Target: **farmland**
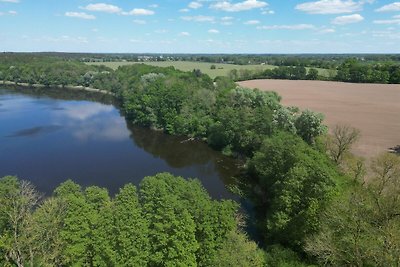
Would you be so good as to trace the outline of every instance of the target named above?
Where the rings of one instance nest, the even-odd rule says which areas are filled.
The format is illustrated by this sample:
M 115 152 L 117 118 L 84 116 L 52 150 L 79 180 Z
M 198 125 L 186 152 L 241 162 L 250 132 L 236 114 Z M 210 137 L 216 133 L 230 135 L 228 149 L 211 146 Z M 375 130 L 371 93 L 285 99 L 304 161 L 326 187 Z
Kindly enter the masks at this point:
M 268 91 L 272 90 L 277 92 L 283 97 L 282 101 L 284 105 L 293 106 L 299 106 L 300 108 L 309 109 L 323 113 L 326 117 L 325 121 L 330 128 L 337 124 L 348 124 L 361 130 L 361 140 L 355 145 L 354 152 L 359 155 L 370 158 L 388 149 L 396 146 L 400 144 L 400 121 L 399 117 L 400 111 L 400 85 L 366 84 L 355 84 L 335 82 L 315 81 L 266 80 L 252 80 L 238 83 L 243 87 L 258 88 L 262 90 Z
M 235 69 L 238 70 L 244 70 L 259 71 L 267 69 L 272 69 L 276 67 L 272 65 L 236 65 L 232 64 L 212 63 L 199 62 L 181 61 L 156 61 L 134 62 L 120 62 L 92 62 L 87 64 L 94 65 L 104 65 L 111 68 L 115 70 L 120 66 L 142 63 L 154 66 L 163 67 L 167 67 L 172 66 L 179 70 L 186 71 L 191 71 L 194 69 L 199 69 L 203 73 L 207 74 L 212 78 L 219 76 L 227 76 L 231 70 Z M 319 74 L 325 77 L 334 76 L 337 72 L 333 70 L 322 69 L 318 69 Z M 211 69 L 211 65 L 215 65 L 216 69 Z

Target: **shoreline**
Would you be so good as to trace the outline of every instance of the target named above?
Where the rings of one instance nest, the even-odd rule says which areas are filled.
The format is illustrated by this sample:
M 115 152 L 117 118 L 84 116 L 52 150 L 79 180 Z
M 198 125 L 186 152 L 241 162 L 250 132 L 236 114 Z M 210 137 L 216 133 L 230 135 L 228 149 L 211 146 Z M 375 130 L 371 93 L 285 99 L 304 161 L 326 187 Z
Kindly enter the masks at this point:
M 0 81 L 0 85 L 7 85 L 24 87 L 43 88 L 55 88 L 64 89 L 62 88 L 73 90 L 78 90 L 90 92 L 94 92 L 108 95 L 115 96 L 115 94 L 111 92 L 104 90 L 88 87 L 83 86 L 65 85 L 66 86 L 60 85 L 54 85 L 48 86 L 41 84 L 31 84 L 20 82 L 22 83 L 16 83 L 11 81 L 7 81 L 3 80 L 4 81 Z

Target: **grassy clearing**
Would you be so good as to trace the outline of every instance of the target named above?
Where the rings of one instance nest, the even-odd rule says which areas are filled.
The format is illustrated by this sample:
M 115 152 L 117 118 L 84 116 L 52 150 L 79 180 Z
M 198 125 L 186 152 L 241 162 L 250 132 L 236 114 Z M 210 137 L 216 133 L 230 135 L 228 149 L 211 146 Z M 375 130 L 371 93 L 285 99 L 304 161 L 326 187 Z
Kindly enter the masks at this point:
M 174 61 L 154 62 L 148 61 L 143 63 L 154 66 L 165 67 L 172 66 L 179 70 L 186 71 L 191 71 L 194 69 L 200 69 L 201 72 L 206 74 L 213 78 L 220 76 L 227 76 L 231 70 L 235 69 L 239 70 L 243 69 L 252 70 L 257 70 L 259 71 L 267 69 L 272 69 L 276 66 L 268 65 L 238 65 L 230 64 L 210 63 L 200 62 L 178 61 Z M 96 65 L 104 65 L 113 69 L 116 69 L 120 66 L 135 64 L 139 64 L 136 62 L 93 62 L 87 64 Z M 318 69 L 320 75 L 322 76 L 329 77 L 331 71 L 326 69 Z M 217 69 L 211 69 L 211 65 L 215 65 Z

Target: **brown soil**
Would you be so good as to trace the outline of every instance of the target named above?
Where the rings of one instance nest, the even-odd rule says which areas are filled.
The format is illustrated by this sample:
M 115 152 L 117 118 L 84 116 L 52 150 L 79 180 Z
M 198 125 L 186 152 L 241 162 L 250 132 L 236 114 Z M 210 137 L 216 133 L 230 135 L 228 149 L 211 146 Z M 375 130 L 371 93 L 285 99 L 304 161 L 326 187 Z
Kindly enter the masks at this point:
M 309 109 L 323 113 L 326 118 L 325 123 L 331 128 L 335 125 L 341 123 L 348 124 L 361 130 L 361 138 L 353 148 L 354 153 L 367 158 L 370 158 L 389 149 L 400 145 L 400 85 L 370 84 L 356 84 L 336 82 L 314 81 L 272 80 L 251 80 L 238 83 L 243 87 L 258 88 L 261 90 L 276 91 L 282 96 L 282 104 L 289 106 L 297 106 L 303 109 Z

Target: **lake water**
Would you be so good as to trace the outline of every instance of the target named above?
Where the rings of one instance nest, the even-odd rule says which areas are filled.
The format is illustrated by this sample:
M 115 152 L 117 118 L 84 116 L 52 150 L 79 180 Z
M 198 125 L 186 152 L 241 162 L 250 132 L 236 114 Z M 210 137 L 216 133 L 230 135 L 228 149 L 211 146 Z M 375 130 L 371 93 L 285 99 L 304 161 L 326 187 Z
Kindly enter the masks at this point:
M 198 178 L 214 199 L 226 198 L 238 199 L 225 188 L 232 182 L 231 177 L 238 174 L 237 162 L 211 149 L 205 143 L 194 141 L 185 142 L 185 138 L 176 137 L 134 126 L 126 121 L 109 96 L 101 96 L 92 93 L 54 89 L 35 90 L 31 89 L 9 90 L 0 88 L 0 177 L 7 175 L 16 175 L 20 178 L 31 181 L 40 191 L 48 195 L 61 183 L 67 179 L 71 179 L 83 186 L 95 185 L 107 188 L 113 195 L 122 186 L 127 183 L 139 184 L 143 177 L 161 172 L 167 172 L 187 178 L 192 177 Z

